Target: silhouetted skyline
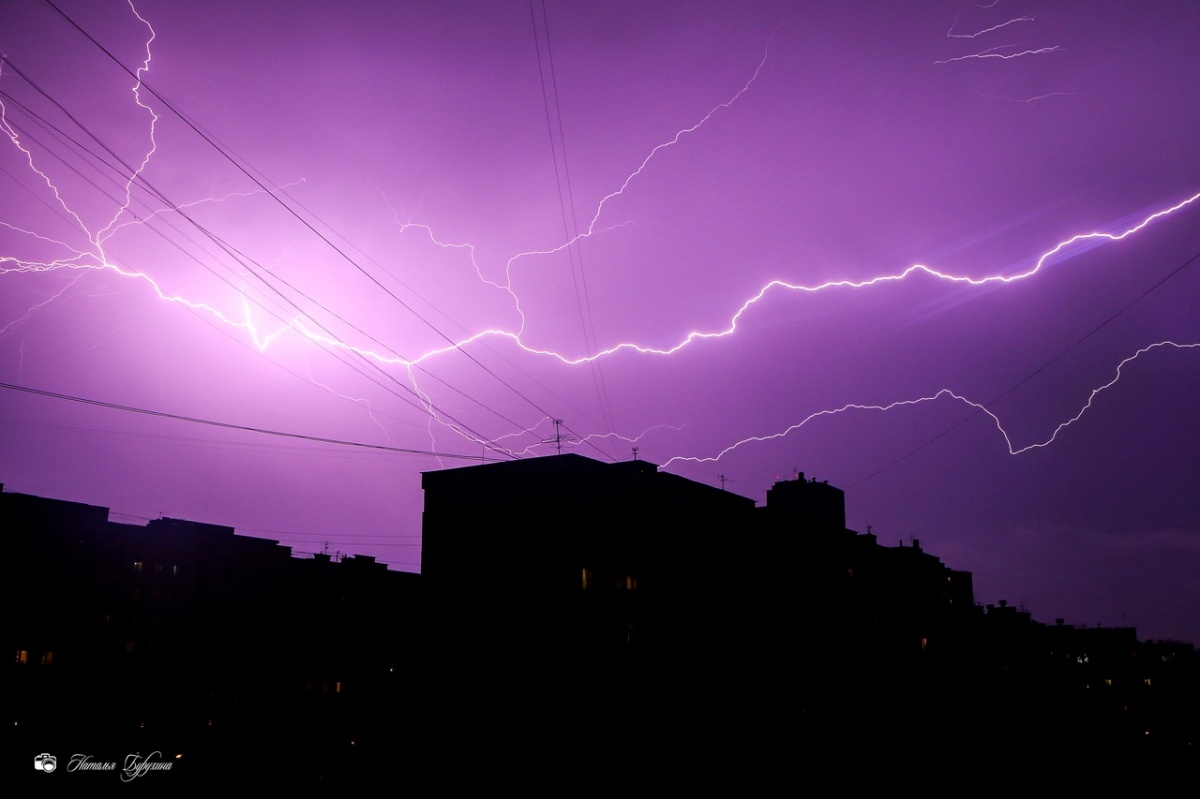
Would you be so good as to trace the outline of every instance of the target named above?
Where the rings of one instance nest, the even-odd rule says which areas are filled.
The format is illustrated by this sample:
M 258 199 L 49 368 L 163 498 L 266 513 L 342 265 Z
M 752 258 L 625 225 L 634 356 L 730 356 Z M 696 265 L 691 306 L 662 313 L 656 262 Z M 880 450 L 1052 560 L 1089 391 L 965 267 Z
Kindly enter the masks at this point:
M 1200 430 L 1194 420 L 1200 361 L 1196 254 L 1200 183 L 1195 4 L 999 4 L 575 3 L 207 3 L 62 1 L 6 4 L 0 10 L 0 88 L 6 126 L 0 163 L 0 479 L 10 490 L 101 505 L 133 523 L 161 516 L 202 520 L 279 541 L 299 552 L 359 552 L 409 572 L 421 564 L 421 472 L 468 462 L 414 451 L 499 460 L 562 450 L 617 461 L 645 458 L 676 474 L 762 502 L 773 482 L 803 471 L 846 490 L 848 525 L 891 546 L 913 538 L 974 579 L 978 596 L 1077 624 L 1136 627 L 1142 637 L 1200 641 L 1200 605 L 1191 576 L 1200 557 Z M 211 426 L 20 392 L 14 386 L 185 417 L 410 451 L 371 450 Z M 149 61 L 145 90 L 70 24 L 75 22 L 131 71 Z M 1093 231 L 1123 238 L 1060 243 Z
M 911 751 L 936 752 L 942 765 L 982 765 L 1015 745 L 1033 764 L 1076 755 L 1120 758 L 1120 770 L 1190 762 L 1200 717 L 1200 662 L 1191 643 L 1138 640 L 1135 629 L 1046 624 L 1004 601 L 983 606 L 973 601 L 972 574 L 951 568 L 917 541 L 890 547 L 846 527 L 842 489 L 800 475 L 774 484 L 765 505 L 668 473 L 645 461 L 610 463 L 566 455 L 424 473 L 423 574 L 391 572 L 368 556 L 296 558 L 279 542 L 236 535 L 231 527 L 163 518 L 143 526 L 114 522 L 105 508 L 0 490 L 0 523 L 8 553 L 3 580 L 10 595 L 8 684 L 14 696 L 6 721 L 15 732 L 8 768 L 40 781 L 60 757 L 69 773 L 80 757 L 111 764 L 144 753 L 174 780 L 218 782 L 242 773 L 249 752 L 263 763 L 264 782 L 354 783 L 386 769 L 398 750 L 414 758 L 410 775 L 452 758 L 505 753 L 560 734 L 564 717 L 576 719 L 569 749 L 601 760 L 607 751 L 642 752 L 666 769 L 650 742 L 663 737 L 721 752 L 738 769 L 785 749 L 816 774 L 867 756 L 877 767 L 908 760 Z M 863 752 L 866 732 L 882 741 L 901 735 L 908 749 Z M 529 731 L 494 738 L 517 718 Z M 615 737 L 611 719 L 637 721 Z M 766 768 L 795 769 L 790 757 Z

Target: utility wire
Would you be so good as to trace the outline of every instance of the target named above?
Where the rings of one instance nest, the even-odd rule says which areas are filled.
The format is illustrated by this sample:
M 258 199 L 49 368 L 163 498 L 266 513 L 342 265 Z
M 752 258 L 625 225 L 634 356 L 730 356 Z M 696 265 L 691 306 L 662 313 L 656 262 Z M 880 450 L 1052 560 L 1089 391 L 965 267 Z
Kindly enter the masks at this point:
M 189 127 L 219 154 L 269 196 L 286 211 L 377 287 L 451 345 L 457 344 L 436 326 L 386 287 L 347 253 L 333 242 L 261 181 L 195 123 L 161 95 L 140 76 L 132 71 L 69 16 L 49 0 L 43 0 L 102 52 L 161 102 L 173 114 Z M 466 357 L 530 405 L 547 416 L 554 416 L 500 377 L 469 353 L 456 346 L 454 347 Z
M 372 450 L 461 460 L 478 461 L 480 456 L 431 451 L 365 443 L 269 429 L 176 414 L 114 403 L 7 383 L 0 383 L 0 389 L 3 389 L 109 409 L 226 429 L 301 440 L 312 442 Z
M 990 407 L 1029 381 L 1083 343 L 1176 275 L 1200 259 L 1200 253 L 1196 253 L 1141 294 L 1070 345 L 1012 386 L 987 403 L 983 403 L 984 407 Z M 982 413 L 982 408 L 974 411 L 953 425 L 932 438 L 863 478 L 850 484 L 846 488 L 852 488 L 865 482 L 906 460 L 913 455 L 931 445 L 962 425 Z
M 565 238 L 576 243 L 566 249 L 571 269 L 574 291 L 582 329 L 585 351 L 590 358 L 597 343 L 584 268 L 582 249 L 578 240 L 578 225 L 570 177 L 563 122 L 551 44 L 547 11 L 542 1 L 542 18 L 551 86 L 547 88 L 533 0 L 529 0 L 529 5 L 550 148 Z M 600 362 L 592 360 L 589 365 L 605 425 L 610 433 L 616 433 Z M 550 106 L 552 92 L 558 131 L 558 145 L 562 155 L 562 172 L 560 173 L 557 153 L 555 147 L 554 127 Z M 613 458 L 592 444 L 593 449 L 609 458 Z M 575 275 L 577 260 L 579 275 Z M 564 181 L 566 185 L 566 197 L 563 190 Z
M 260 274 L 267 271 L 253 259 L 202 225 L 171 200 L 152 183 L 126 162 L 110 147 L 60 103 L 51 96 L 8 58 L 3 61 L 31 87 L 57 108 L 131 174 L 139 177 L 139 184 L 167 208 L 179 215 L 215 244 L 264 286 L 298 313 L 312 321 L 315 326 L 332 338 L 337 338 L 328 327 L 319 322 Z M 365 365 L 413 396 L 415 400 L 406 399 L 383 387 L 398 398 L 424 413 L 435 411 L 438 417 L 447 420 L 459 431 L 469 433 L 476 441 L 496 451 L 503 451 L 491 445 L 486 437 L 436 406 L 413 387 L 405 385 L 361 353 L 352 353 Z M 409 362 L 407 358 L 278 275 L 271 274 L 275 280 L 401 360 Z M 419 366 L 412 366 L 520 430 L 525 428 L 487 405 Z M 29 115 L 98 159 L 101 163 L 105 162 L 77 141 L 23 104 L 18 103 L 19 107 Z M 244 292 L 205 263 L 188 254 L 197 263 L 242 296 Z M 267 308 L 259 301 L 247 298 L 286 327 L 290 324 L 279 314 Z M 103 194 L 107 194 L 64 160 L 58 158 L 69 168 Z M 324 348 L 344 363 L 350 363 L 338 353 Z M 128 206 L 123 206 L 133 217 L 144 224 Z M 151 226 L 149 227 L 169 242 L 165 234 Z M 265 194 L 272 194 L 262 184 L 258 184 Z M 351 365 L 359 374 L 371 379 L 359 369 Z M 176 242 L 171 244 L 187 254 Z M 116 167 L 105 164 L 115 171 Z

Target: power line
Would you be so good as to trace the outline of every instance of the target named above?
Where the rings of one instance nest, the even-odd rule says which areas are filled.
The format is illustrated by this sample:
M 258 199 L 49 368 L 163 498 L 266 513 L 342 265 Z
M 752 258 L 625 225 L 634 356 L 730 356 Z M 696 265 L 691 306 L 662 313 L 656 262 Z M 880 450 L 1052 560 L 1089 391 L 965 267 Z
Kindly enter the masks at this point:
M 285 304 L 312 321 L 313 325 L 332 338 L 337 338 L 328 327 L 315 319 L 292 299 L 270 283 L 261 273 L 267 271 L 252 258 L 202 225 L 170 199 L 143 175 L 126 162 L 110 147 L 60 103 L 51 96 L 9 59 L 3 58 L 4 62 L 31 87 L 59 110 L 94 141 L 130 174 L 138 177 L 140 185 L 167 208 L 179 215 L 241 266 L 270 292 L 278 296 Z M 354 356 L 365 365 L 413 396 L 416 400 L 404 398 L 364 373 L 335 350 L 323 347 L 327 352 L 399 399 L 424 413 L 435 411 L 438 418 L 448 420 L 456 431 L 469 433 L 475 440 L 494 450 L 500 451 L 488 442 L 487 438 L 429 401 L 427 397 L 413 387 L 407 386 L 388 373 L 361 353 L 352 351 Z M 335 312 L 323 303 L 298 288 L 282 277 L 272 274 L 274 279 L 328 314 L 403 361 L 410 362 L 406 357 Z M 222 282 L 287 327 L 289 323 L 279 314 L 263 305 L 260 301 L 249 297 L 228 279 L 184 249 L 151 224 L 150 229 Z M 83 151 L 91 155 L 114 171 L 118 171 L 115 166 L 106 162 L 79 142 L 23 104 L 17 102 L 18 107 L 52 132 L 73 143 Z M 412 366 L 518 429 L 525 428 L 511 419 L 419 366 Z M 56 155 L 62 163 L 111 200 L 119 203 L 62 158 Z M 127 206 L 122 206 L 138 221 L 145 224 L 149 221 L 141 219 Z M 259 182 L 259 186 L 267 195 L 272 194 Z M 111 54 L 97 43 L 100 48 L 113 59 Z M 140 78 L 133 73 L 129 73 L 141 82 Z M 213 146 L 220 152 L 220 148 L 210 141 Z M 227 154 L 227 159 L 236 164 Z
M 541 4 L 542 17 L 551 87 L 547 88 L 533 0 L 529 1 L 530 12 L 550 148 L 565 238 L 575 244 L 566 248 L 582 330 L 585 350 L 590 359 L 597 342 L 586 277 L 582 248 L 578 240 L 578 224 L 569 169 L 561 106 L 558 92 L 548 18 L 544 0 Z M 615 432 L 607 390 L 599 360 L 589 360 L 589 365 L 605 425 L 610 433 Z M 558 131 L 558 146 L 561 151 L 563 169 L 560 175 L 549 97 L 552 92 Z M 613 458 L 592 444 L 593 449 L 608 457 Z M 563 191 L 564 181 L 566 186 L 566 198 Z M 576 261 L 579 273 L 576 277 Z
M 1196 253 L 1133 300 L 1128 303 L 1080 338 L 1006 390 L 987 403 L 983 403 L 984 407 L 990 407 L 1035 377 L 1105 327 L 1177 274 L 1200 259 L 1200 253 Z M 973 412 L 929 440 L 863 478 L 847 486 L 851 488 L 869 480 L 900 463 L 944 437 L 968 421 L 984 411 L 977 407 Z
M 176 414 L 114 403 L 7 383 L 0 383 L 0 389 L 4 389 L 92 406 L 226 429 L 301 440 L 312 442 L 405 454 L 411 454 L 441 458 L 477 461 L 480 456 L 439 452 L 365 443 L 269 429 Z
M 226 160 L 338 255 L 387 295 L 488 374 L 530 405 L 546 416 L 554 416 L 499 376 L 469 353 L 457 347 L 455 342 L 431 322 L 391 291 L 347 253 L 333 242 L 261 181 L 186 115 L 180 111 L 145 81 L 142 76 L 132 71 L 69 16 L 49 0 L 43 0 L 102 52 L 161 102 L 170 111 Z M 329 226 L 314 215 L 314 219 L 330 230 Z M 486 444 L 486 438 L 470 431 Z

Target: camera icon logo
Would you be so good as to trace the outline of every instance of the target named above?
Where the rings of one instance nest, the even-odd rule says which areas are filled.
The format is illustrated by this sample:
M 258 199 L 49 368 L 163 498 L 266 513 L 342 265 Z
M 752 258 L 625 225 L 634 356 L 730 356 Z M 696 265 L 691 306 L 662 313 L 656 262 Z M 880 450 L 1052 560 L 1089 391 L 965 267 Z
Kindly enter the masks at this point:
M 42 753 L 35 757 L 34 762 L 35 769 L 49 773 L 55 771 L 56 767 L 56 757 L 47 753 Z

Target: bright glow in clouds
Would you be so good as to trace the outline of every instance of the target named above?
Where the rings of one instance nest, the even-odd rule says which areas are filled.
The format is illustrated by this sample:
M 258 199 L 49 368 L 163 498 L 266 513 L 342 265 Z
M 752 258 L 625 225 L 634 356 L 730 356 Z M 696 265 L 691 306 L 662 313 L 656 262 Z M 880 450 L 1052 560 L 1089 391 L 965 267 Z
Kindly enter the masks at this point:
M 704 3 L 691 8 L 506 4 L 404 8 L 365 2 L 337 14 L 319 4 L 61 3 L 0 11 L 0 131 L 0 382 L 241 425 L 493 459 L 573 450 L 600 459 L 640 458 L 760 500 L 771 481 L 798 468 L 846 488 L 851 525 L 921 539 L 953 567 L 975 570 L 979 599 L 1025 601 L 1037 618 L 1138 625 L 1142 633 L 1200 639 L 1200 617 L 1173 569 L 1200 556 L 1194 392 L 1200 389 L 1197 313 L 1200 177 L 1192 147 L 1200 128 L 1190 41 L 1200 10 L 1181 3 L 1139 19 L 1059 8 L 880 9 L 875 3 L 824 9 Z M 132 516 L 168 515 L 224 523 L 311 552 L 328 542 L 414 570 L 419 563 L 419 471 L 462 464 L 433 457 L 367 454 L 195 428 L 6 391 L 0 413 L 9 489 L 102 504 Z

